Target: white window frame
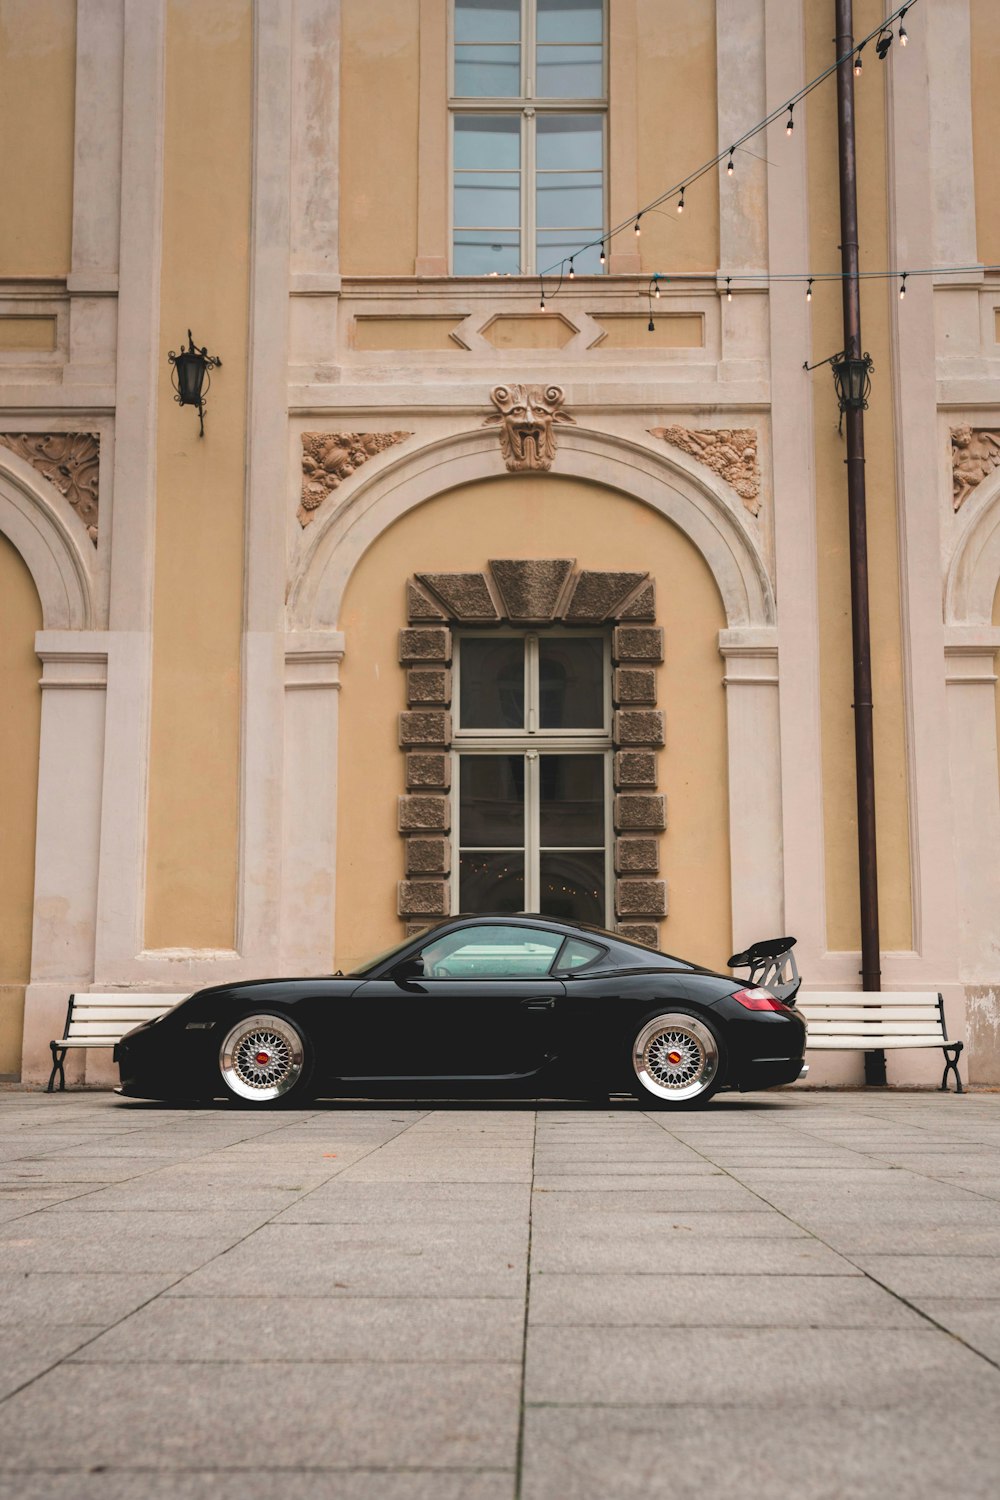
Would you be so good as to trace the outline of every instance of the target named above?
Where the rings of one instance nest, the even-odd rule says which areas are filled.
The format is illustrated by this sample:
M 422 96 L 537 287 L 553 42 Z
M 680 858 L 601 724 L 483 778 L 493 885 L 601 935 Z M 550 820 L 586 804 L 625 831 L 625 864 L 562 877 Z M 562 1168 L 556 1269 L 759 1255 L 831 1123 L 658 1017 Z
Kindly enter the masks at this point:
M 536 116 L 543 114 L 593 114 L 602 116 L 602 227 L 608 223 L 608 179 L 609 157 L 608 127 L 609 31 L 608 0 L 603 0 L 602 94 L 595 98 L 540 98 L 535 95 L 536 43 L 536 0 L 521 0 L 521 96 L 458 96 L 455 92 L 454 0 L 448 0 L 448 254 L 449 274 L 454 275 L 455 201 L 454 124 L 455 116 L 474 114 L 506 115 L 520 118 L 520 275 L 536 276 L 548 266 L 536 266 Z
M 524 840 L 521 846 L 510 846 L 512 852 L 523 850 L 525 865 L 524 911 L 532 914 L 540 912 L 541 883 L 541 854 L 548 852 L 597 852 L 603 846 L 541 846 L 538 836 L 540 821 L 540 756 L 544 754 L 601 755 L 604 769 L 604 922 L 613 924 L 614 876 L 612 695 L 610 639 L 605 631 L 564 629 L 545 630 L 544 639 L 601 636 L 603 643 L 604 724 L 598 729 L 552 731 L 538 728 L 539 644 L 543 634 L 533 630 L 467 631 L 456 634 L 453 662 L 453 699 L 455 718 L 452 747 L 451 808 L 451 910 L 459 911 L 461 852 L 503 852 L 495 847 L 461 845 L 460 812 L 460 755 L 524 755 L 525 761 Z M 462 642 L 467 639 L 517 639 L 525 642 L 525 688 L 526 728 L 519 730 L 463 730 L 460 722 L 461 698 Z

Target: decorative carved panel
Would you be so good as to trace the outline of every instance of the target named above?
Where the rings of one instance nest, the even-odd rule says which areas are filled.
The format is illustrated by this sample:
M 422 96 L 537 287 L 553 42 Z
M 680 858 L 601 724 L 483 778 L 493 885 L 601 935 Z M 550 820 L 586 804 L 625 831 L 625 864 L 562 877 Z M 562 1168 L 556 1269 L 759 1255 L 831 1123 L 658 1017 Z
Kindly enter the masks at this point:
M 757 451 L 758 435 L 754 429 L 689 429 L 674 425 L 649 429 L 652 435 L 685 452 L 723 478 L 739 495 L 748 511 L 755 516 L 760 512 L 760 474 Z
M 297 516 L 303 528 L 313 521 L 316 510 L 334 490 L 372 457 L 411 436 L 410 432 L 356 433 L 314 433 L 302 434 L 302 491 Z
M 90 433 L 0 434 L 0 444 L 29 462 L 38 473 L 56 487 L 77 512 L 95 546 L 98 538 L 99 486 L 99 435 Z
M 506 467 L 511 472 L 550 470 L 555 454 L 555 423 L 574 423 L 575 419 L 561 409 L 565 394 L 560 386 L 514 384 L 509 386 L 497 385 L 490 394 L 497 411 L 487 418 L 483 425 L 498 425 L 501 451 Z
M 953 508 L 957 512 L 968 497 L 989 473 L 1000 466 L 1000 430 L 976 429 L 966 425 L 951 429 L 951 447 L 953 486 Z

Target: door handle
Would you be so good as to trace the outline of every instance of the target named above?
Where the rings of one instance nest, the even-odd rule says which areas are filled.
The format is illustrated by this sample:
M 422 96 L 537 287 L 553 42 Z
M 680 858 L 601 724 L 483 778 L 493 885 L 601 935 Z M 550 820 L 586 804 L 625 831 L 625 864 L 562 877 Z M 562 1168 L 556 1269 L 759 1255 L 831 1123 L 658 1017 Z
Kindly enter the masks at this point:
M 551 998 L 537 998 L 535 999 L 528 999 L 522 1002 L 524 1007 L 528 1010 L 539 1011 L 554 1009 L 555 1001 Z

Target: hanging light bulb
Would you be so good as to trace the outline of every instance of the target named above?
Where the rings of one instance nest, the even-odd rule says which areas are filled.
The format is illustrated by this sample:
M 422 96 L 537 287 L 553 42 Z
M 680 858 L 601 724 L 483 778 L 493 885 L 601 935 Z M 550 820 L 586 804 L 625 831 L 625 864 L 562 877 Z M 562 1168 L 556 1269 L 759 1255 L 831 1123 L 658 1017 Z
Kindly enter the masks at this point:
M 862 51 L 862 47 L 859 47 L 855 58 L 854 69 L 855 76 L 860 76 L 863 68 Z
M 574 262 L 571 256 L 569 265 L 568 278 L 569 280 L 575 279 L 575 275 Z
M 794 124 L 793 111 L 794 107 L 791 103 L 788 108 L 789 112 L 786 124 L 786 136 L 791 136 L 794 129 Z
M 650 315 L 648 325 L 648 332 L 655 332 L 655 327 L 652 315 L 652 312 Z
M 544 313 L 546 310 L 546 306 L 544 292 L 544 283 L 540 278 L 540 298 L 539 311 Z
M 734 155 L 735 147 L 729 147 L 729 157 L 727 165 L 727 174 L 731 176 L 734 172 Z
M 634 224 L 634 232 L 637 239 L 641 234 L 641 229 L 640 222 L 642 215 L 641 213 L 636 216 Z
M 726 280 L 727 292 L 727 301 L 732 303 L 731 277 L 727 276 Z
M 685 190 L 682 186 L 680 196 L 677 206 L 677 213 L 682 214 L 685 207 Z
M 660 294 L 661 296 L 658 280 L 656 280 L 655 283 L 654 295 L 656 299 L 660 299 Z
M 600 252 L 599 261 L 603 267 L 606 263 L 606 256 L 604 244 L 602 240 Z
M 901 280 L 899 292 L 899 299 L 904 301 L 906 294 L 906 281 L 908 273 L 904 272 L 901 275 Z
M 814 278 L 809 278 L 807 287 L 806 298 L 807 303 L 811 303 L 812 297 L 812 287 Z
M 899 24 L 898 36 L 901 47 L 906 47 L 908 40 L 908 35 L 903 24 L 903 21 L 908 7 L 904 7 L 900 12 L 899 19 Z

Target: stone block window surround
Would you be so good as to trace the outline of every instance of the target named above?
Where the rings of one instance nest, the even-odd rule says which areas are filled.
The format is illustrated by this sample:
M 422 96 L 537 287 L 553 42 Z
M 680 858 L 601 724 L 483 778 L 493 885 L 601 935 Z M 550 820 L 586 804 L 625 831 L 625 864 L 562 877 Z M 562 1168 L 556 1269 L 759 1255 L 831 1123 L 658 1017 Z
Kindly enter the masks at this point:
M 664 742 L 663 714 L 656 707 L 656 665 L 663 660 L 663 632 L 655 623 L 655 584 L 646 572 L 576 571 L 571 559 L 493 560 L 480 574 L 417 573 L 406 584 L 408 624 L 400 633 L 400 661 L 407 675 L 407 707 L 400 717 L 400 744 L 405 756 L 406 792 L 399 801 L 398 828 L 405 841 L 404 878 L 399 884 L 398 911 L 409 930 L 486 899 L 491 909 L 547 909 L 556 916 L 577 898 L 577 913 L 656 947 L 667 906 L 666 882 L 660 878 L 658 834 L 665 828 L 665 799 L 657 790 L 657 750 Z

